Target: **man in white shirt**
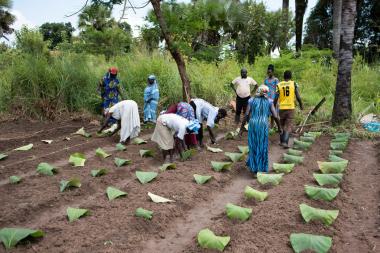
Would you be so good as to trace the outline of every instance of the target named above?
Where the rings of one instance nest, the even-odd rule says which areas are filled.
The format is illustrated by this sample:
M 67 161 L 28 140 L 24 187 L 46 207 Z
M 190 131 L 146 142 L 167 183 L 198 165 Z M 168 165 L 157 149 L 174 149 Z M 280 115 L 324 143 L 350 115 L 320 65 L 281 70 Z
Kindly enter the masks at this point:
M 230 85 L 235 92 L 237 96 L 236 99 L 236 108 L 235 123 L 239 124 L 240 120 L 240 115 L 243 110 L 243 115 L 245 114 L 250 97 L 251 91 L 253 91 L 257 86 L 257 82 L 252 78 L 247 76 L 247 69 L 243 68 L 241 70 L 241 76 L 234 79 Z
M 212 144 L 216 143 L 216 139 L 213 132 L 212 133 L 212 128 L 214 128 L 215 124 L 219 122 L 219 120 L 225 118 L 227 115 L 226 109 L 215 107 L 203 99 L 196 98 L 191 100 L 190 104 L 193 108 L 194 110 L 196 119 L 200 122 L 201 126 L 201 127 L 198 134 L 197 133 L 197 138 L 201 147 L 203 146 L 203 128 L 202 123 L 204 120 L 207 121 L 207 128 L 209 132 Z

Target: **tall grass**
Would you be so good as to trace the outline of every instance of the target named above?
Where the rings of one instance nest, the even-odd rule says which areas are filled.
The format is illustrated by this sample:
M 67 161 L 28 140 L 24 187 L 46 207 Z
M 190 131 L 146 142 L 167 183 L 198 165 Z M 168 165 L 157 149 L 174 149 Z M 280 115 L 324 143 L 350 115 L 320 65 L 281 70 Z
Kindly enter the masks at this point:
M 69 112 L 81 110 L 97 112 L 100 104 L 100 99 L 96 90 L 98 82 L 110 66 L 117 66 L 119 70 L 119 77 L 128 99 L 133 99 L 142 106 L 143 102 L 143 93 L 148 75 L 153 74 L 157 76 L 161 95 L 160 108 L 182 99 L 182 90 L 181 83 L 175 63 L 169 55 L 159 52 L 150 53 L 135 51 L 132 53 L 114 58 L 111 62 L 106 62 L 103 57 L 90 55 L 61 52 L 47 57 L 38 57 L 23 53 L 9 52 L 0 56 L 0 111 L 18 112 L 39 117 L 50 117 L 61 112 Z M 304 52 L 301 57 L 296 58 L 291 54 L 285 55 L 279 59 L 272 59 L 268 57 L 258 57 L 254 66 L 247 66 L 249 74 L 260 84 L 265 79 L 267 65 L 271 63 L 275 65 L 275 73 L 281 81 L 283 71 L 290 69 L 293 73 L 293 79 L 299 83 L 300 89 L 306 108 L 310 108 L 317 104 L 322 97 L 326 97 L 327 101 L 312 120 L 329 120 L 331 116 L 336 81 L 337 65 L 330 57 L 330 52 L 313 50 Z M 203 98 L 220 106 L 226 106 L 234 95 L 228 84 L 238 75 L 242 66 L 232 59 L 227 59 L 217 64 L 194 61 L 189 61 L 187 67 L 191 79 L 192 95 Z M 380 91 L 378 80 L 380 80 L 380 65 L 368 66 L 357 56 L 354 63 L 352 79 L 352 94 L 354 117 L 358 116 L 361 111 L 379 99 Z M 379 113 L 379 106 L 370 108 L 369 112 Z

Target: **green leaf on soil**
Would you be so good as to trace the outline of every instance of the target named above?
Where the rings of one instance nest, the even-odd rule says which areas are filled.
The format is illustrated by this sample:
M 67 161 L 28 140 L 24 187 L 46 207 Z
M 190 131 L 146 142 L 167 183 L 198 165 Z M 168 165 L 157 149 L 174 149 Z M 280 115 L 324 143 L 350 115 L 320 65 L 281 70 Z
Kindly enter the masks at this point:
M 75 167 L 83 167 L 85 164 L 86 159 L 84 154 L 80 153 L 73 153 L 75 154 L 71 154 L 69 158 L 69 163 Z
M 0 154 L 0 160 L 2 160 L 8 157 L 8 155 L 2 154 Z
M 293 249 L 296 253 L 300 253 L 306 251 L 304 250 L 308 250 L 319 253 L 327 253 L 331 247 L 332 243 L 332 238 L 330 237 L 323 236 L 310 234 L 298 233 L 292 233 L 290 236 L 290 241 Z
M 317 138 L 321 136 L 322 134 L 322 132 L 315 132 L 311 131 L 304 134 L 311 135 Z
M 204 184 L 209 181 L 212 177 L 213 176 L 206 175 L 202 175 L 194 174 L 193 176 L 197 184 L 201 185 Z
M 158 173 L 154 172 L 148 172 L 140 171 L 136 171 L 135 174 L 137 178 L 140 182 L 141 184 L 145 184 L 148 183 L 157 177 Z
M 314 200 L 322 200 L 331 201 L 336 197 L 340 190 L 340 188 L 327 188 L 317 187 L 305 185 L 305 191 L 309 198 L 313 199 Z
M 215 171 L 219 172 L 225 170 L 230 170 L 232 165 L 232 163 L 230 162 L 223 162 L 211 161 L 211 165 L 214 171 Z
M 153 215 L 153 211 L 148 210 L 141 208 L 137 208 L 135 214 L 137 217 L 141 217 L 149 220 L 152 219 Z
M 91 176 L 94 177 L 99 177 L 108 173 L 107 169 L 103 168 L 101 169 L 97 169 L 91 170 Z
M 228 244 L 230 240 L 230 236 L 216 236 L 211 230 L 207 229 L 202 229 L 198 234 L 197 239 L 199 244 L 202 248 L 209 249 L 214 249 L 219 251 L 223 251 L 224 249 Z
M 119 151 L 125 151 L 127 149 L 126 146 L 120 143 L 116 144 L 116 150 Z
M 30 236 L 31 237 L 36 238 L 43 237 L 44 233 L 40 230 L 36 230 L 21 228 L 2 228 L 0 231 L 0 239 L 3 243 L 6 249 L 8 249 L 12 248 L 17 245 L 18 242 Z
M 284 174 L 282 173 L 278 174 L 274 174 L 262 173 L 258 172 L 260 173 L 257 173 L 257 179 L 259 183 L 263 185 L 267 184 L 278 185 L 281 181 Z
M 96 151 L 96 156 L 97 156 L 101 158 L 106 158 L 112 155 L 107 153 L 101 148 L 97 148 Z
M 328 185 L 337 186 L 341 181 L 343 177 L 343 174 L 338 173 L 336 174 L 321 174 L 313 173 L 313 176 L 317 182 L 320 186 Z
M 225 136 L 225 139 L 228 140 L 233 140 L 238 136 L 238 132 L 236 131 L 232 131 L 228 132 Z
M 91 137 L 91 134 L 86 132 L 84 129 L 84 127 L 80 128 L 76 133 L 75 131 L 74 135 L 79 135 L 83 136 L 87 138 Z
M 176 169 L 176 164 L 172 163 L 166 163 L 159 167 L 160 171 L 163 172 L 167 170 L 171 170 Z
M 58 172 L 57 168 L 56 168 L 53 166 L 47 163 L 43 163 L 45 162 L 41 163 L 37 166 L 37 173 L 45 175 L 52 176 L 56 173 Z
M 283 155 L 283 159 L 285 162 L 297 164 L 303 163 L 304 157 L 302 156 L 297 156 L 291 155 L 284 153 Z
M 116 157 L 114 160 L 115 165 L 118 167 L 119 167 L 131 164 L 131 160 L 119 158 Z
M 312 143 L 314 143 L 315 139 L 315 137 L 309 136 L 301 136 L 300 139 L 300 141 Z
M 295 156 L 302 156 L 302 152 L 303 153 L 301 150 L 297 150 L 290 148 L 289 150 L 288 148 L 287 154 Z
M 309 142 L 299 141 L 301 140 L 294 139 L 294 146 L 299 149 L 306 150 L 314 143 Z
M 156 195 L 150 192 L 148 192 L 148 195 L 154 203 L 161 203 L 174 202 L 176 201 L 172 200 L 162 197 L 158 195 Z
M 336 156 L 344 154 L 343 153 L 343 151 L 341 150 L 329 150 L 329 154 L 332 155 L 336 155 Z
M 33 144 L 30 144 L 20 147 L 17 148 L 13 150 L 15 151 L 27 151 L 33 148 Z
M 349 140 L 349 138 L 347 137 L 337 137 L 339 138 L 335 138 L 330 141 L 332 142 L 348 142 Z
M 71 187 L 75 187 L 77 188 L 81 187 L 81 184 L 80 179 L 76 178 L 72 178 L 69 180 L 61 180 L 60 183 L 60 192 L 62 192 L 66 189 Z
M 215 148 L 207 146 L 207 150 L 212 152 L 215 153 L 223 152 L 223 150 L 219 148 Z
M 318 220 L 322 221 L 325 225 L 330 225 L 334 222 L 337 217 L 339 213 L 339 210 L 327 210 L 315 208 L 303 203 L 299 205 L 301 213 L 301 214 L 303 218 L 307 223 L 312 220 Z
M 126 196 L 127 194 L 127 193 L 118 189 L 114 187 L 107 187 L 106 192 L 107 196 L 110 201 L 120 197 L 122 196 Z
M 331 142 L 330 145 L 331 149 L 336 150 L 342 150 L 342 151 L 346 148 L 347 144 L 347 142 Z
M 334 136 L 336 138 L 340 138 L 344 137 L 349 138 L 350 137 L 350 133 L 335 133 Z
M 288 173 L 292 172 L 293 168 L 294 168 L 295 164 L 287 164 L 273 163 L 273 168 L 276 173 Z
M 264 201 L 268 196 L 268 194 L 269 193 L 256 190 L 249 186 L 246 186 L 245 189 L 244 194 L 245 192 L 245 197 L 249 199 L 253 198 L 257 201 Z
M 342 158 L 336 155 L 329 155 L 329 161 L 334 162 L 347 162 L 348 164 L 348 160 Z
M 18 176 L 10 176 L 9 178 L 9 182 L 12 184 L 17 184 L 21 182 L 22 178 Z
M 233 162 L 237 162 L 242 160 L 244 156 L 244 154 L 242 153 L 235 153 L 225 152 L 225 156 L 226 156 Z
M 226 205 L 226 209 L 227 217 L 231 219 L 237 219 L 243 221 L 245 221 L 249 219 L 252 213 L 252 209 L 250 208 L 246 208 L 242 207 L 229 203 Z
M 138 145 L 145 144 L 148 142 L 146 140 L 139 138 L 134 138 L 132 142 L 133 144 Z
M 67 209 L 67 214 L 69 221 L 70 222 L 74 221 L 78 219 L 83 216 L 89 215 L 89 210 L 85 209 L 82 209 L 69 207 Z
M 245 155 L 247 155 L 249 152 L 249 147 L 247 146 L 238 146 L 239 151 Z
M 347 159 L 346 161 L 334 162 L 325 162 L 317 161 L 319 169 L 321 170 L 323 174 L 340 173 L 341 173 L 344 171 L 348 164 L 348 163 Z
M 182 161 L 186 161 L 187 160 L 194 156 L 197 152 L 197 150 L 195 149 L 191 149 L 187 150 L 183 152 L 182 151 L 181 157 Z
M 143 149 L 139 151 L 141 157 L 153 157 L 154 154 L 152 150 L 143 150 Z

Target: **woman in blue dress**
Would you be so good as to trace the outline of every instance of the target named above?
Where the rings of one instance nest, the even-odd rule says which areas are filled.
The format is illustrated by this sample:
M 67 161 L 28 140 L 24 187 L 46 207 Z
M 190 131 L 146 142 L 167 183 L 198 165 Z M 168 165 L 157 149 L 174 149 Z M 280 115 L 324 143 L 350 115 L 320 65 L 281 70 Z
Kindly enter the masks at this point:
M 249 155 L 246 163 L 252 173 L 261 172 L 268 172 L 268 138 L 269 126 L 268 117 L 272 114 L 280 132 L 282 131 L 276 111 L 272 102 L 268 99 L 267 95 L 269 91 L 268 87 L 262 84 L 257 90 L 255 96 L 249 100 L 245 118 L 242 123 L 240 130 L 240 136 L 241 136 L 246 123 L 249 119 L 248 134 Z
M 159 93 L 158 84 L 154 75 L 150 75 L 148 78 L 148 82 L 147 86 L 144 91 L 144 123 L 151 122 L 155 123 L 157 118 L 156 112 L 158 104 L 159 98 Z

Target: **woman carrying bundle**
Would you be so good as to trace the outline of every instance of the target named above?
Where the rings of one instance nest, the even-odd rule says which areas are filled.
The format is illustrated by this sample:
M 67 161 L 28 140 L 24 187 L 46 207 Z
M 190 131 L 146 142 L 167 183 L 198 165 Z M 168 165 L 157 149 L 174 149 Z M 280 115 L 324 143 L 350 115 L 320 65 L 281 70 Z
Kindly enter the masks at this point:
M 257 90 L 255 96 L 249 100 L 246 114 L 240 129 L 240 136 L 242 135 L 245 124 L 249 119 L 248 134 L 249 155 L 246 163 L 252 173 L 261 172 L 268 172 L 268 138 L 269 126 L 268 117 L 272 114 L 277 125 L 280 133 L 282 133 L 279 120 L 274 105 L 267 97 L 267 93 L 269 92 L 269 88 L 264 85 L 260 85 Z

